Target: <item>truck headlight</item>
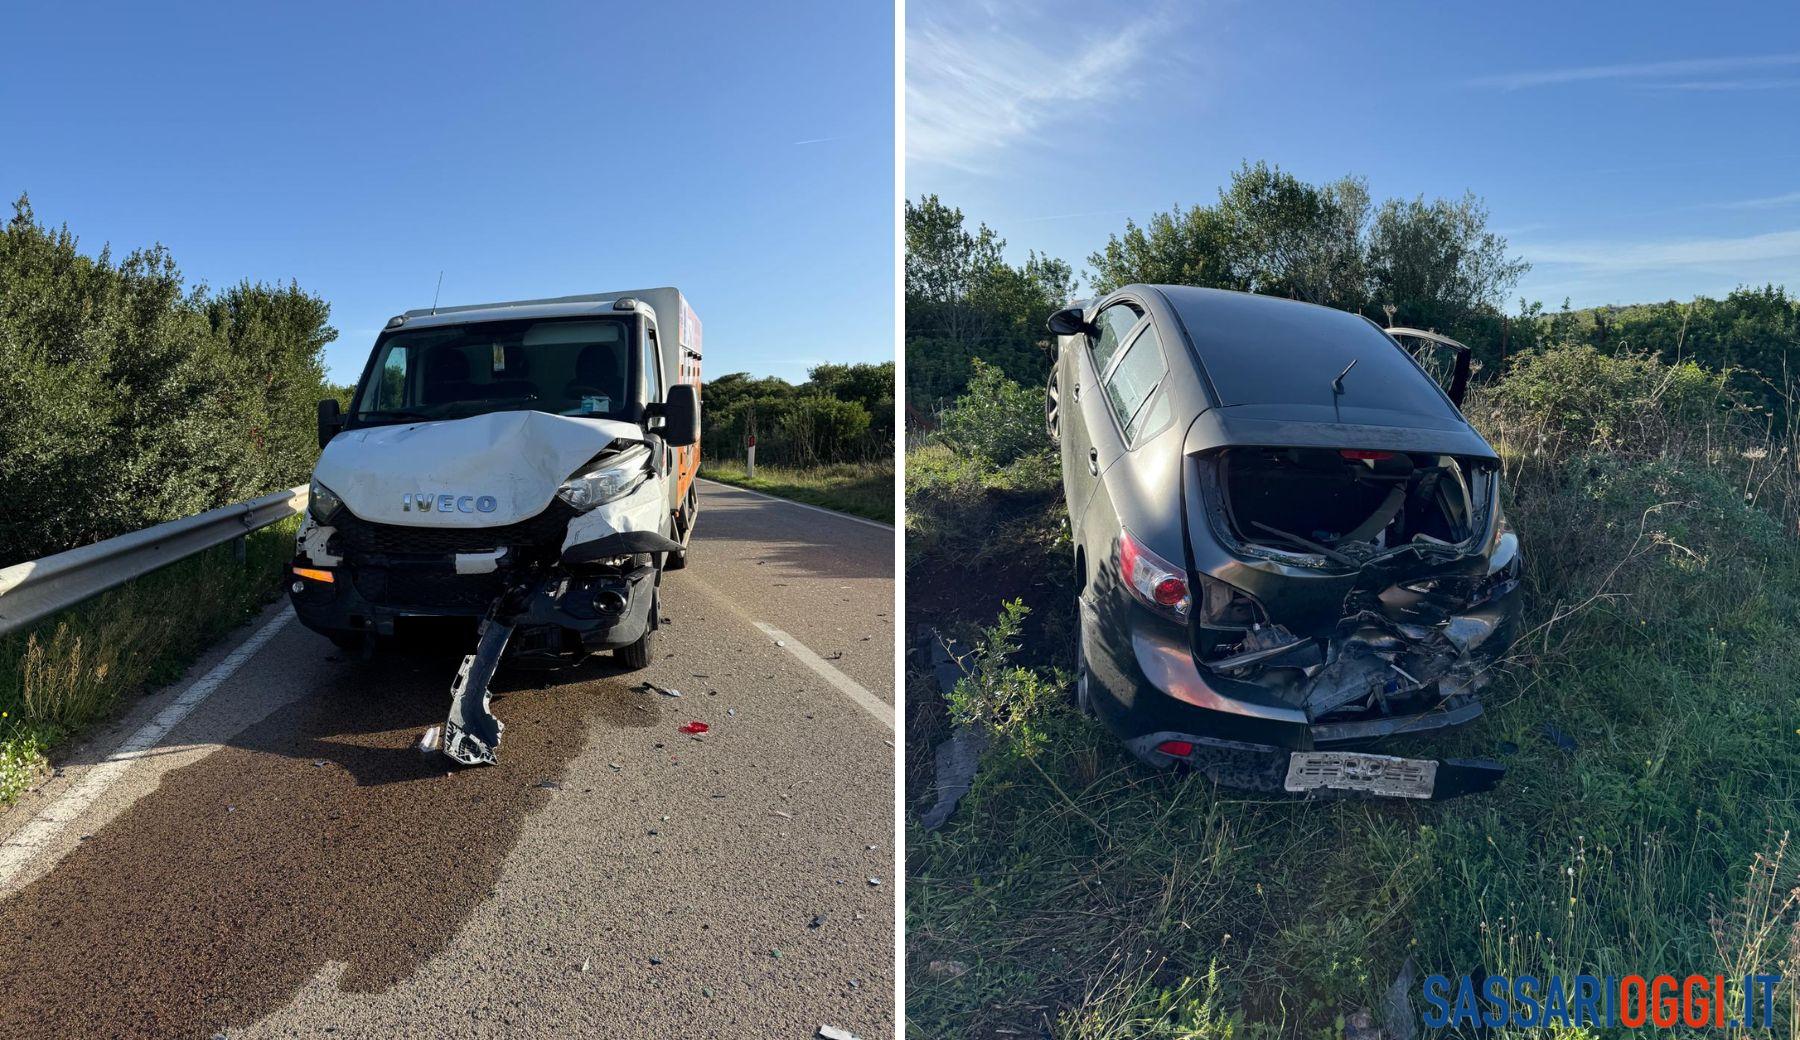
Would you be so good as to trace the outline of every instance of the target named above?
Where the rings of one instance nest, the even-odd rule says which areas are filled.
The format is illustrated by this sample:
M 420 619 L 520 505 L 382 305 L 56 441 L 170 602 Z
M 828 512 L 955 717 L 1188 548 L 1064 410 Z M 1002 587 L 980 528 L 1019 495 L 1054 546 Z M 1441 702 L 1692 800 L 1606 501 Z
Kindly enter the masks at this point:
M 648 476 L 646 465 L 650 456 L 649 449 L 641 444 L 603 460 L 591 469 L 571 477 L 558 488 L 557 496 L 577 512 L 586 512 L 598 506 L 621 498 L 635 490 Z
M 322 523 L 329 522 L 336 513 L 343 508 L 343 501 L 327 487 L 315 479 L 310 482 L 309 501 L 308 509 L 314 519 Z

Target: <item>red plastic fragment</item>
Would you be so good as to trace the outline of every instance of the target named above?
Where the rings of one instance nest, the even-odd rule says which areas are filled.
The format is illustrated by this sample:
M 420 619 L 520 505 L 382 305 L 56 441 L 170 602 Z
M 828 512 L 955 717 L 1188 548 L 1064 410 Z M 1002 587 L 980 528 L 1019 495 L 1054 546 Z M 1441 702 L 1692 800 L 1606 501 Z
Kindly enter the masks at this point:
M 703 722 L 695 721 L 691 721 L 680 727 L 681 732 L 692 735 L 705 733 L 709 731 L 709 726 Z

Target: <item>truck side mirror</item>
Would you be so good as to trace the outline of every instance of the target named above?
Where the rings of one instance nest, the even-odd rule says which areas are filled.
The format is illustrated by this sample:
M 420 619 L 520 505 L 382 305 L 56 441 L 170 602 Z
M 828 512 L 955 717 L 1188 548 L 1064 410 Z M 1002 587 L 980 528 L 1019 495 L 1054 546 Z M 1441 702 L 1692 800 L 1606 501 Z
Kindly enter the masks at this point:
M 1051 315 L 1047 323 L 1048 330 L 1059 336 L 1069 336 L 1087 334 L 1093 327 L 1086 321 L 1082 307 L 1070 307 L 1058 311 Z
M 340 406 L 337 398 L 320 399 L 317 407 L 318 441 L 321 450 L 344 427 L 345 419 L 340 413 Z
M 665 419 L 661 435 L 671 447 L 684 447 L 696 444 L 700 438 L 700 410 L 697 389 L 689 384 L 677 384 L 668 388 L 666 400 L 660 410 Z

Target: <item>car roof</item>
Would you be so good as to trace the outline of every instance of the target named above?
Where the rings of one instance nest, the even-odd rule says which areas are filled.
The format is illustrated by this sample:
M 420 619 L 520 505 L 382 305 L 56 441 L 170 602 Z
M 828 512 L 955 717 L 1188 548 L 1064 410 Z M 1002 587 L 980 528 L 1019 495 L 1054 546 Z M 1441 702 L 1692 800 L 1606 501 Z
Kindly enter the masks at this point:
M 1438 386 L 1399 345 L 1366 318 L 1352 312 L 1272 296 L 1197 287 L 1168 285 L 1147 287 L 1161 294 L 1181 323 L 1220 406 L 1263 405 L 1306 405 L 1353 409 L 1367 407 L 1440 419 L 1460 416 Z M 1341 388 L 1333 384 L 1342 375 Z

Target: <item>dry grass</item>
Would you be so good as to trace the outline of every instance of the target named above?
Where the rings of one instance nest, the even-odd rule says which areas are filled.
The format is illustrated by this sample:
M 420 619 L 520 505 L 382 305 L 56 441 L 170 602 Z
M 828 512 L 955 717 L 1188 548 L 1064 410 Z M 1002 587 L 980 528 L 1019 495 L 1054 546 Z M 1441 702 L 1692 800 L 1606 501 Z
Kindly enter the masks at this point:
M 171 565 L 0 641 L 0 807 L 12 801 L 46 767 L 49 755 L 89 726 L 113 713 L 132 692 L 176 679 L 200 651 L 249 618 L 280 591 L 280 579 L 291 556 L 295 519 L 249 535 L 244 562 L 239 562 L 228 544 Z

